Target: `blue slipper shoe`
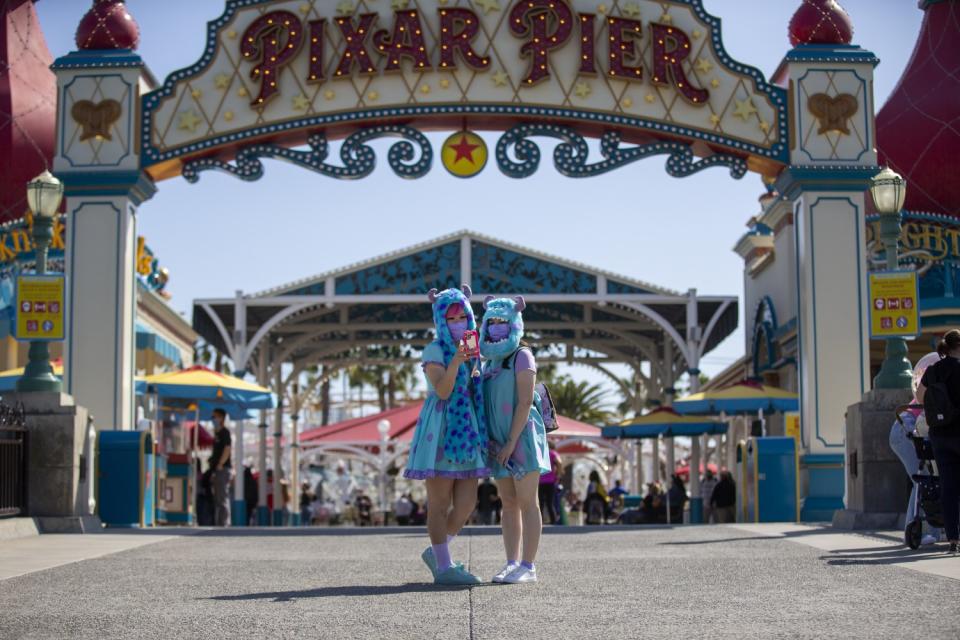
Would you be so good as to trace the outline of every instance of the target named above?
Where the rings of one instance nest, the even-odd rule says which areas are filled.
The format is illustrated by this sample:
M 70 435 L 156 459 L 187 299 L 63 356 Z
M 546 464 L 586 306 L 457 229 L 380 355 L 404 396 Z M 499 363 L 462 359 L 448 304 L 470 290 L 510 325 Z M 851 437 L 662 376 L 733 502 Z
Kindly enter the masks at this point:
M 458 564 L 436 575 L 434 582 L 440 585 L 454 585 L 459 586 L 480 584 L 482 580 L 467 571 L 462 564 Z
M 422 552 L 421 557 L 423 561 L 429 569 L 435 581 L 437 577 L 437 569 L 436 562 L 432 547 L 428 547 Z M 461 562 L 454 563 L 454 567 L 463 567 Z

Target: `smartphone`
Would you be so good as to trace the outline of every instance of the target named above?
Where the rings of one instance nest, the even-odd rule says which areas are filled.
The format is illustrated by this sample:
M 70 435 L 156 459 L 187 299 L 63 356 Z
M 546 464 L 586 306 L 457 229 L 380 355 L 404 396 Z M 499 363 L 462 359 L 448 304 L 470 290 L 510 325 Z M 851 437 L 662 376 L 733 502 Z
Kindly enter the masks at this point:
M 522 479 L 527 473 L 512 457 L 507 460 L 505 467 L 515 479 Z M 488 442 L 488 450 L 491 458 L 496 458 L 501 449 L 500 445 L 491 439 Z
M 470 355 L 475 356 L 479 355 L 479 336 L 477 331 L 473 330 L 466 330 L 463 335 L 461 341 Z

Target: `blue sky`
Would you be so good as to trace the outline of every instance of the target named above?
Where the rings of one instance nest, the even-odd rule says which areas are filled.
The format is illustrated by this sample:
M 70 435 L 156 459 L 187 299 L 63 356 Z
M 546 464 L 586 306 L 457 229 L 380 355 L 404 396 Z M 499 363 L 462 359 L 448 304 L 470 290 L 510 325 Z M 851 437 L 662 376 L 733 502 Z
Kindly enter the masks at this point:
M 279 162 L 267 161 L 265 177 L 254 184 L 211 172 L 192 185 L 179 178 L 160 183 L 158 194 L 140 208 L 139 231 L 170 272 L 174 307 L 189 314 L 193 298 L 231 296 L 236 289 L 253 292 L 361 260 L 465 228 L 680 291 L 693 287 L 705 294 L 743 295 L 742 260 L 731 250 L 756 208 L 762 185 L 755 174 L 733 181 L 726 169 L 714 168 L 684 179 L 672 178 L 664 171 L 664 157 L 647 159 L 601 177 L 579 180 L 560 177 L 546 160 L 535 176 L 521 181 L 505 177 L 492 165 L 471 181 L 454 178 L 437 166 L 423 179 L 406 182 L 389 171 L 382 150 L 373 176 L 356 182 L 336 181 Z M 199 59 L 205 42 L 206 22 L 222 14 L 223 0 L 127 0 L 127 6 L 141 27 L 140 54 L 158 79 Z M 771 74 L 789 48 L 786 25 L 801 0 L 703 0 L 707 11 L 722 19 L 724 46 L 733 58 Z M 855 24 L 854 42 L 874 52 L 882 60 L 875 77 L 875 99 L 880 106 L 892 90 L 910 56 L 923 15 L 914 0 L 841 0 Z M 50 50 L 56 58 L 73 50 L 75 29 L 91 0 L 41 0 L 37 6 Z M 745 352 L 742 328 L 706 358 L 703 368 L 708 375 L 717 372 Z M 446 134 L 431 135 L 435 150 Z M 542 145 L 546 159 L 551 144 Z

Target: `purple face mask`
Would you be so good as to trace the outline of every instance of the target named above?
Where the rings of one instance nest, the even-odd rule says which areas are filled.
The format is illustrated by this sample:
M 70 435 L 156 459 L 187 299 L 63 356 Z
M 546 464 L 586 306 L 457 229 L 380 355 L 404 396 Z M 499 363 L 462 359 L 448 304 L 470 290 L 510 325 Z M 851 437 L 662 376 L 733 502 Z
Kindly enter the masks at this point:
M 467 328 L 468 324 L 466 320 L 461 321 L 448 321 L 447 325 L 454 342 L 460 342 Z
M 508 337 L 511 330 L 510 324 L 488 324 L 487 329 L 487 336 L 493 341 L 498 342 Z

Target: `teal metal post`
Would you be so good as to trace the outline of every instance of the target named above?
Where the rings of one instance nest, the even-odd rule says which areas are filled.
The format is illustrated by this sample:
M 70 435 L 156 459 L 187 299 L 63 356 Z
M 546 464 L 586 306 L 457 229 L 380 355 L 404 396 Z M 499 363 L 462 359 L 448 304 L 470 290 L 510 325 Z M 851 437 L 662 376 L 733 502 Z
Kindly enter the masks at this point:
M 23 376 L 17 380 L 16 386 L 17 392 L 60 392 L 63 388 L 60 380 L 54 373 L 51 365 L 48 345 L 47 341 L 31 341 L 28 354 L 28 361 Z M 46 274 L 48 249 L 53 238 L 54 218 L 36 214 L 33 218 L 33 236 L 36 258 L 36 274 L 41 275 Z
M 912 366 L 908 358 L 908 348 L 905 338 L 887 338 L 885 346 L 885 356 L 878 374 L 874 379 L 874 387 L 881 389 L 910 389 L 912 385 Z M 899 254 L 898 247 L 901 230 L 901 211 L 891 213 L 880 212 L 880 236 L 886 250 L 886 261 L 888 270 L 893 271 L 899 269 Z

